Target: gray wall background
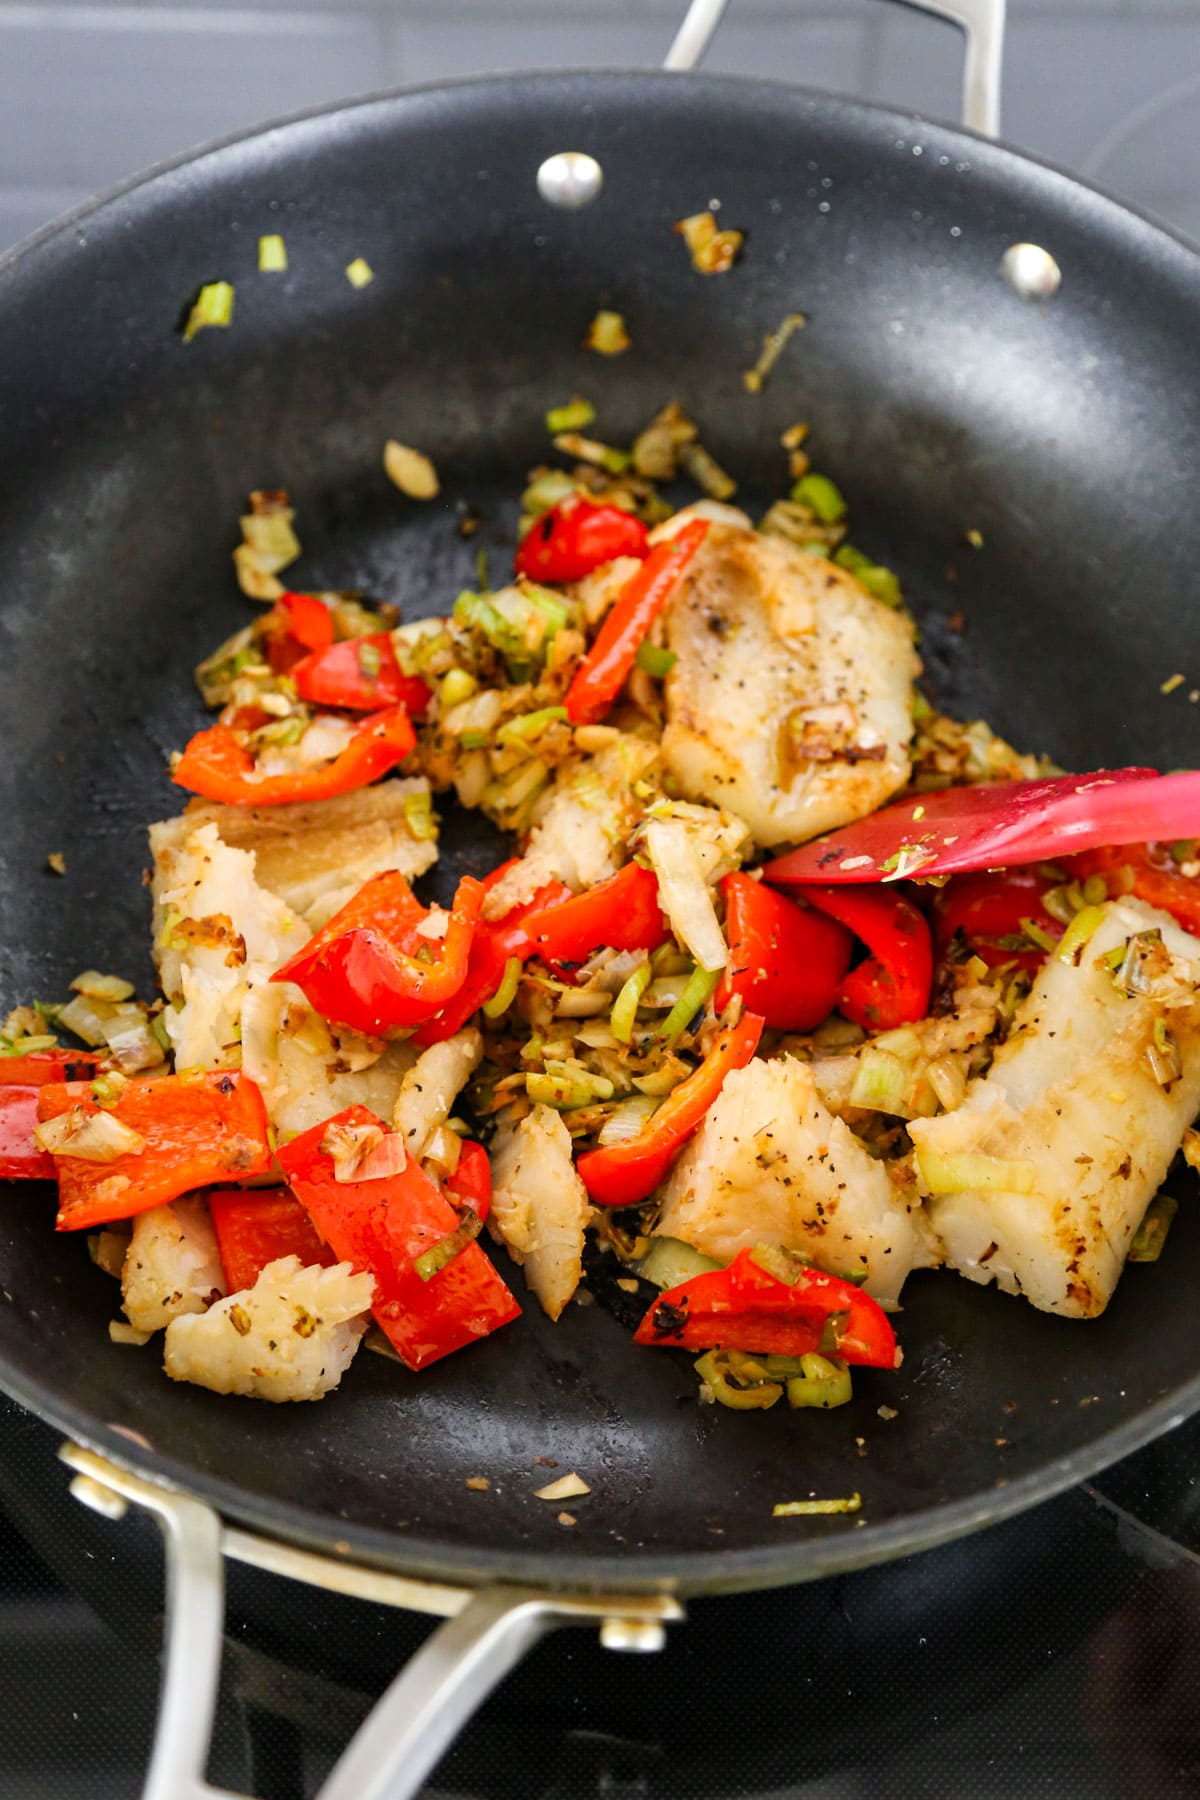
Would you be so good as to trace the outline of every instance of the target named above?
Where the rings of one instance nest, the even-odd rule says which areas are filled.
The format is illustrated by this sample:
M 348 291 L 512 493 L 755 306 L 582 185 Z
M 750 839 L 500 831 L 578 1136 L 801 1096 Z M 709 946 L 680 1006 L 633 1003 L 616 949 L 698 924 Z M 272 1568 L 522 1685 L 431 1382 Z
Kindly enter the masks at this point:
M 508 69 L 652 64 L 660 59 L 684 10 L 683 0 L 356 0 L 179 3 L 175 0 L 17 5 L 0 2 L 0 246 L 11 243 L 51 217 L 141 167 L 227 132 L 316 104 L 401 84 Z M 1200 238 L 1200 5 L 1197 0 L 1010 0 L 1004 131 L 1006 138 L 1098 181 Z M 952 118 L 958 100 L 960 41 L 953 28 L 877 0 L 734 0 L 707 66 L 714 70 L 779 77 Z

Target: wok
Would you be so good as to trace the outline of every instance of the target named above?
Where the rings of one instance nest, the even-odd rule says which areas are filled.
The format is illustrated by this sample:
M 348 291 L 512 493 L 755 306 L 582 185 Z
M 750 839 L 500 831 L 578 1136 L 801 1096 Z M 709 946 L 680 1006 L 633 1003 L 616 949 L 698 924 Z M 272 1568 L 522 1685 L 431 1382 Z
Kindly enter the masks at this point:
M 8 750 L 0 774 L 0 934 L 5 998 L 56 995 L 85 962 L 149 977 L 144 827 L 180 805 L 164 767 L 201 717 L 187 671 L 248 614 L 229 573 L 237 516 L 251 487 L 289 487 L 306 555 L 289 576 L 298 587 L 357 587 L 420 616 L 472 581 L 477 543 L 507 554 L 522 474 L 546 454 L 542 413 L 574 391 L 594 397 L 606 436 L 625 442 L 666 399 L 679 397 L 752 506 L 780 490 L 780 431 L 808 418 L 821 464 L 850 497 L 856 543 L 904 574 L 937 699 L 1070 767 L 1186 762 L 1196 723 L 1184 690 L 1162 697 L 1163 677 L 1200 666 L 1190 587 L 1200 556 L 1192 473 L 1199 430 L 1200 269 L 1189 245 L 1052 168 L 958 129 L 794 88 L 679 73 L 508 77 L 384 96 L 273 126 L 158 170 L 46 231 L 1 263 L 0 712 Z M 108 1344 L 113 1288 L 72 1239 L 54 1237 L 50 1194 L 33 1186 L 8 1194 L 0 1237 L 0 1386 L 69 1434 L 85 1499 L 117 1507 L 116 1490 L 164 1515 L 177 1550 L 175 1638 L 195 1655 L 219 1633 L 218 1549 L 263 1561 L 265 1534 L 292 1575 L 387 1584 L 396 1599 L 459 1615 L 394 1692 L 392 1709 L 451 1695 L 451 1711 L 400 1734 L 385 1712 L 329 1794 L 411 1793 L 468 1703 L 548 1621 L 609 1618 L 608 1642 L 650 1648 L 677 1595 L 799 1581 L 937 1543 L 1036 1502 L 1168 1429 L 1200 1404 L 1191 1273 L 1200 1245 L 1197 1209 L 1184 1205 L 1162 1263 L 1132 1270 L 1099 1323 L 1060 1321 L 946 1275 L 920 1274 L 905 1290 L 900 1377 L 860 1380 L 853 1405 L 819 1420 L 698 1409 L 688 1360 L 634 1349 L 615 1288 L 551 1326 L 539 1313 L 418 1378 L 364 1354 L 336 1397 L 316 1409 L 256 1406 L 165 1383 L 155 1357 Z M 193 1673 L 190 1697 L 171 1689 L 150 1791 L 177 1798 L 201 1764 L 206 1683 Z M 716 199 L 748 244 L 731 275 L 695 275 L 671 221 Z M 442 470 L 445 505 L 417 508 L 385 482 L 379 452 L 390 435 L 423 448 Z M 537 171 L 562 150 L 587 151 L 603 168 L 603 191 L 578 209 L 544 199 Z M 975 122 L 986 127 L 999 14 L 967 0 L 946 10 L 977 27 L 968 85 Z M 1051 253 L 1063 276 L 1057 296 L 1033 304 L 999 273 L 1004 251 L 1021 240 Z M 498 846 L 473 820 L 448 818 L 437 884 L 495 861 Z M 235 321 L 183 345 L 175 327 L 197 286 L 235 281 Z M 583 1474 L 593 1489 L 569 1529 L 534 1495 L 542 1456 Z M 797 308 L 809 319 L 757 396 L 741 382 L 766 333 Z M 776 1500 L 862 1491 L 859 1519 L 773 1519 Z M 599 306 L 626 314 L 633 350 L 601 362 L 580 346 Z M 288 274 L 254 274 L 257 236 L 285 234 Z M 384 1740 L 405 1763 L 403 1785 L 373 1786 Z M 455 500 L 483 510 L 484 530 L 467 544 L 456 530 Z M 343 269 L 362 255 L 376 278 L 356 291 Z M 66 880 L 44 873 L 51 850 L 66 853 Z

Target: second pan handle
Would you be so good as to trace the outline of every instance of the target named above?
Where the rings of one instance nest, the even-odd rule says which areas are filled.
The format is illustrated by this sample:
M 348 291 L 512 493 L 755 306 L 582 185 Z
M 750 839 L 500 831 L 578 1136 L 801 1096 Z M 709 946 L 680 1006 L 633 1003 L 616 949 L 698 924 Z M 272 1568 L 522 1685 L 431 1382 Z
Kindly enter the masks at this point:
M 998 136 L 1000 117 L 1001 65 L 1007 0 L 897 0 L 914 10 L 945 18 L 961 28 L 966 38 L 961 121 L 970 129 L 988 137 Z M 728 0 L 693 0 L 665 59 L 664 68 L 674 71 L 687 71 L 699 65 L 723 17 Z

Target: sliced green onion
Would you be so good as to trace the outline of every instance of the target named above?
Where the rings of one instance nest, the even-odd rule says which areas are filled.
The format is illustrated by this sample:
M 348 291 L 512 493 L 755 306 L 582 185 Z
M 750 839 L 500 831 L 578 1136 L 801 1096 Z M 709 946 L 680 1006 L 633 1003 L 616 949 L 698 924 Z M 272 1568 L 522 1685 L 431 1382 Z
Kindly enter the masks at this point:
M 631 1043 L 639 1002 L 652 977 L 651 965 L 648 960 L 634 970 L 622 986 L 612 1006 L 610 1020 L 610 1027 L 614 1036 L 622 1043 Z
M 790 499 L 795 503 L 808 506 L 824 524 L 838 523 L 845 515 L 848 505 L 836 484 L 829 478 L 816 472 L 809 472 L 796 481 L 790 491 Z
M 515 745 L 537 736 L 549 723 L 568 719 L 568 714 L 563 706 L 550 706 L 531 713 L 515 717 L 506 722 L 496 733 L 496 742 L 500 745 Z
M 668 1236 L 653 1236 L 646 1256 L 636 1267 L 636 1273 L 643 1279 L 662 1289 L 670 1289 L 700 1274 L 714 1272 L 725 1265 L 700 1252 L 687 1242 Z
M 820 1516 L 855 1513 L 861 1509 L 862 1499 L 857 1491 L 847 1497 L 830 1499 L 813 1499 L 775 1504 L 772 1510 L 772 1517 L 807 1516 Z
M 1083 950 L 1105 918 L 1104 908 L 1100 905 L 1085 906 L 1074 915 L 1058 943 L 1056 953 L 1059 961 L 1070 966 L 1078 966 Z
M 514 956 L 507 959 L 500 984 L 491 998 L 483 1003 L 482 1010 L 489 1019 L 497 1019 L 509 1009 L 516 995 L 521 975 L 522 963 L 519 957 Z
M 448 671 L 439 685 L 439 706 L 443 714 L 472 697 L 478 690 L 478 682 L 465 670 L 455 668 Z
M 786 1380 L 788 1403 L 794 1408 L 813 1407 L 828 1409 L 846 1404 L 852 1399 L 852 1379 L 850 1370 L 844 1363 L 813 1353 L 806 1353 L 801 1356 L 802 1373 Z
M 680 996 L 655 1033 L 658 1038 L 670 1042 L 681 1035 L 697 1012 L 703 1007 L 719 983 L 721 970 L 710 970 L 697 966 L 689 978 Z
M 232 319 L 234 296 L 234 286 L 224 280 L 202 286 L 191 308 L 183 333 L 183 342 L 190 342 L 201 329 L 212 327 L 227 327 Z
M 784 1391 L 781 1384 L 768 1381 L 756 1381 L 749 1385 L 743 1386 L 730 1379 L 731 1373 L 725 1352 L 709 1351 L 695 1361 L 694 1366 L 716 1401 L 732 1410 L 765 1410 L 774 1405 L 782 1396 Z
M 1037 1165 L 1028 1159 L 1005 1159 L 981 1153 L 939 1154 L 924 1147 L 918 1149 L 916 1157 L 919 1173 L 928 1192 L 935 1195 L 969 1191 L 997 1191 L 1031 1195 L 1037 1189 Z
M 468 1208 L 462 1214 L 455 1230 L 423 1252 L 414 1260 L 413 1269 L 422 1282 L 429 1282 L 479 1236 L 483 1222 L 479 1215 Z
M 545 418 L 546 430 L 551 434 L 583 430 L 596 419 L 595 407 L 587 399 L 576 396 L 567 404 L 547 411 Z
M 1157 1261 L 1162 1252 L 1170 1226 L 1178 1209 L 1178 1202 L 1171 1196 L 1161 1192 L 1152 1199 L 1133 1239 L 1127 1257 L 1128 1262 L 1141 1263 Z
M 676 653 L 645 640 L 638 647 L 635 661 L 638 667 L 654 677 L 663 678 L 668 674 L 678 660 Z
M 283 236 L 276 234 L 260 236 L 258 244 L 258 268 L 260 272 L 281 272 L 287 270 L 287 254 Z
M 907 1102 L 912 1081 L 913 1065 L 889 1051 L 873 1045 L 862 1051 L 857 1059 L 855 1077 L 850 1096 L 850 1105 L 896 1116 L 904 1116 L 907 1112 Z

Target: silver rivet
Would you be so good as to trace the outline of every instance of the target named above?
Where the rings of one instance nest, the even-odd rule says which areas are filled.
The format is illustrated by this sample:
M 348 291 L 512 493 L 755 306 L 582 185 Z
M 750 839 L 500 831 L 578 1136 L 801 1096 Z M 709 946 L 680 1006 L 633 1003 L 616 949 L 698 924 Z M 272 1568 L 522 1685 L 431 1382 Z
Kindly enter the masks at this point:
M 1062 277 L 1060 268 L 1049 252 L 1032 243 L 1019 243 L 1010 247 L 1001 259 L 1000 269 L 1004 278 L 1018 295 L 1025 299 L 1045 299 L 1053 296 L 1059 289 Z
M 595 158 L 585 152 L 565 151 L 549 156 L 537 170 L 537 185 L 540 195 L 547 203 L 561 208 L 575 210 L 590 204 L 598 195 L 603 184 L 603 170 Z
M 649 1619 L 642 1620 L 616 1617 L 609 1617 L 602 1622 L 600 1633 L 601 1644 L 606 1649 L 637 1653 L 653 1653 L 663 1650 L 666 1638 L 665 1628 L 660 1621 Z
M 75 1476 L 70 1485 L 69 1491 L 74 1498 L 92 1510 L 111 1520 L 121 1519 L 129 1508 L 125 1498 L 92 1477 L 82 1473 Z

